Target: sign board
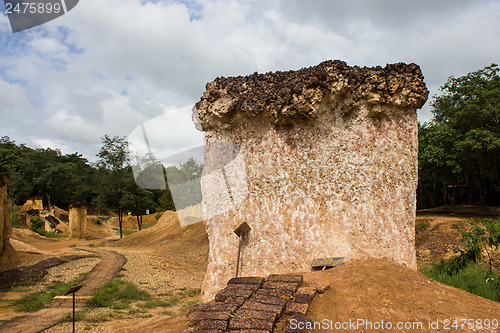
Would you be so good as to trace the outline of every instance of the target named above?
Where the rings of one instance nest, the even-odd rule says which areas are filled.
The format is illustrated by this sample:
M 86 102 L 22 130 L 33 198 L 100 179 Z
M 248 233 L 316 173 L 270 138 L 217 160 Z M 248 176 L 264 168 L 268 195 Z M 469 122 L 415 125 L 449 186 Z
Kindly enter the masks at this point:
M 66 295 L 70 294 L 75 293 L 83 287 L 83 284 L 78 284 L 74 286 L 67 291 L 66 291 L 64 295 Z
M 251 229 L 251 227 L 245 222 L 243 222 L 238 228 L 234 230 L 234 233 L 239 237 L 244 234 L 249 232 Z
M 333 267 L 342 265 L 343 261 L 344 261 L 344 257 L 332 257 L 328 258 L 324 258 L 314 259 L 311 265 L 312 265 L 313 268 L 324 267 Z

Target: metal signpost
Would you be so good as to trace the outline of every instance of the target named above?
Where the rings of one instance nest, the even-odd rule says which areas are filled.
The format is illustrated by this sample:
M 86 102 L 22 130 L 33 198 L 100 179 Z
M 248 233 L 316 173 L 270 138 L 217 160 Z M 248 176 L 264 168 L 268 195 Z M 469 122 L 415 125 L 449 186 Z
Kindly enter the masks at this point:
M 83 284 L 77 284 L 68 290 L 64 295 L 67 295 L 72 294 L 73 304 L 73 333 L 75 332 L 75 293 L 83 287 Z
M 243 236 L 251 230 L 250 226 L 245 222 L 244 221 L 238 228 L 234 230 L 234 232 L 239 238 L 238 253 L 237 262 L 236 273 L 236 277 L 238 277 L 240 260 L 241 249 L 242 241 Z

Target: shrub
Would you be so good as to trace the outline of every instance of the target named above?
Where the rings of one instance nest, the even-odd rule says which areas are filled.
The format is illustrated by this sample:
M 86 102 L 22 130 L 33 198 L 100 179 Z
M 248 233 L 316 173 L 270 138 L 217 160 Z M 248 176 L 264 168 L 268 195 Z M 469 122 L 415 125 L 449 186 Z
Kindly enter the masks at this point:
M 500 276 L 493 268 L 494 258 L 498 255 L 498 251 L 500 247 L 500 219 L 494 220 L 486 219 L 481 222 L 469 221 L 469 227 L 462 230 L 462 242 L 463 248 L 458 248 L 454 250 L 458 255 L 446 260 L 442 259 L 438 264 L 434 264 L 431 268 L 422 269 L 423 273 L 439 281 L 493 300 L 500 301 Z M 481 263 L 486 266 L 486 269 L 479 267 Z
M 46 237 L 55 238 L 59 238 L 62 236 L 53 232 L 49 232 L 45 231 L 44 226 L 44 222 L 38 217 L 31 217 L 30 220 L 31 226 L 30 224 L 30 229 L 39 234 Z
M 155 217 L 156 221 L 158 221 L 161 217 L 163 215 L 164 211 L 159 211 L 161 212 L 157 212 L 154 217 Z
M 429 267 L 420 268 L 420 272 L 433 279 L 440 282 L 466 291 L 488 299 L 500 302 L 500 296 L 498 292 L 498 280 L 500 277 L 499 273 L 493 272 L 490 274 L 488 270 L 474 265 L 469 265 L 453 274 L 449 274 L 441 269 L 438 263 Z
M 111 307 L 117 309 L 125 309 L 129 307 L 130 302 L 138 300 L 149 300 L 151 297 L 149 293 L 140 289 L 132 283 L 123 281 L 116 278 L 104 286 L 102 290 L 96 293 L 91 300 L 90 307 Z
M 38 232 L 39 229 L 44 229 L 44 222 L 38 217 L 34 216 L 30 218 L 30 224 L 31 222 L 30 229 L 36 232 Z
M 415 224 L 415 233 L 418 234 L 424 231 L 429 228 L 430 224 L 429 220 L 425 219 L 420 221 L 417 220 Z
M 74 285 L 75 285 L 77 281 L 74 281 L 66 283 L 56 283 L 48 287 L 46 291 L 31 293 L 26 295 L 20 299 L 15 301 L 14 304 L 17 311 L 22 311 L 26 312 L 35 311 L 41 309 L 48 302 L 54 297 L 63 293 Z

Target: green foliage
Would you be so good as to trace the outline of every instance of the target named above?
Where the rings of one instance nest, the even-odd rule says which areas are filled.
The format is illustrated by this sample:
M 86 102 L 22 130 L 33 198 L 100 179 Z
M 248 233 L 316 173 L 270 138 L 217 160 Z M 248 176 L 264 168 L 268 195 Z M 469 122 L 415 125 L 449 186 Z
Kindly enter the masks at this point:
M 74 285 L 75 285 L 77 281 L 74 281 L 66 283 L 56 283 L 48 287 L 46 291 L 38 292 L 34 293 L 30 293 L 24 296 L 20 299 L 15 301 L 14 304 L 16 311 L 30 312 L 39 310 L 40 309 L 55 296 L 62 294 Z
M 200 302 L 197 300 L 190 300 L 183 303 L 180 309 L 181 312 L 185 312 L 192 306 Z
M 435 270 L 441 274 L 446 274 L 451 275 L 455 274 L 472 264 L 478 263 L 484 258 L 483 253 L 486 253 L 486 263 L 488 267 L 488 272 L 493 273 L 493 263 L 494 259 L 498 254 L 500 239 L 500 219 L 494 220 L 490 219 L 486 219 L 480 223 L 470 219 L 468 228 L 462 230 L 462 242 L 463 248 L 454 249 L 458 255 L 446 260 L 441 260 L 441 262 L 435 266 Z
M 181 297 L 193 297 L 201 293 L 201 289 L 199 288 L 183 288 L 179 289 L 178 295 Z
M 43 229 L 39 229 L 35 231 L 44 237 L 53 238 L 61 238 L 62 236 L 56 233 L 52 232 L 48 232 Z
M 158 221 L 161 217 L 163 215 L 164 211 L 159 211 L 161 212 L 157 212 L 154 217 L 155 217 L 155 220 Z
M 108 307 L 118 309 L 124 309 L 129 308 L 129 304 L 133 301 L 148 300 L 151 298 L 150 294 L 145 291 L 140 289 L 132 283 L 123 281 L 115 278 L 115 279 L 105 285 L 103 289 L 95 294 L 91 300 L 90 307 Z
M 168 181 L 168 186 L 175 203 L 176 210 L 180 210 L 189 206 L 199 204 L 202 200 L 202 196 L 200 182 L 203 166 L 197 163 L 192 157 L 184 163 L 177 166 L 171 166 L 166 169 L 166 173 Z
M 460 183 L 466 185 L 468 189 L 467 199 L 470 203 L 485 204 L 496 206 L 500 205 L 500 180 L 499 176 L 500 156 L 500 81 L 499 68 L 496 64 L 492 65 L 458 78 L 452 77 L 441 87 L 442 95 L 434 97 L 432 104 L 433 121 L 419 126 L 419 207 L 421 208 L 446 204 L 445 189 L 447 185 Z
M 442 271 L 436 265 L 420 269 L 420 272 L 433 279 L 440 282 L 466 291 L 488 299 L 500 302 L 498 291 L 498 283 L 495 283 L 500 277 L 498 273 L 489 274 L 487 270 L 475 267 L 474 265 L 469 265 L 460 270 L 456 273 L 451 275 Z
M 8 195 L 16 204 L 21 205 L 30 197 L 43 197 L 47 205 L 53 204 L 64 207 L 75 201 L 88 201 L 93 195 L 92 189 L 93 185 L 93 169 L 80 154 L 62 155 L 60 151 L 51 149 L 34 149 L 27 147 L 23 144 L 18 145 L 7 137 L 1 137 L 0 142 L 0 170 L 8 171 L 11 181 L 8 186 Z
M 97 226 L 98 225 L 102 225 L 102 223 L 101 219 L 98 218 L 96 221 Z
M 72 203 L 80 201 L 90 203 L 91 207 L 99 210 L 109 208 L 115 209 L 120 215 L 126 210 L 138 217 L 138 227 L 142 228 L 141 216 L 148 210 L 152 212 L 160 210 L 175 210 L 173 198 L 169 187 L 161 190 L 148 190 L 138 187 L 133 176 L 128 149 L 128 142 L 125 137 L 110 137 L 106 135 L 102 139 L 102 146 L 97 154 L 98 160 L 96 164 L 91 164 L 79 154 L 63 155 L 59 150 L 49 149 L 33 149 L 18 143 L 5 136 L 0 138 L 0 172 L 7 171 L 11 180 L 8 186 L 8 199 L 20 206 L 25 203 L 27 199 L 34 197 L 42 197 L 45 205 L 55 205 L 62 208 L 66 208 Z M 169 179 L 177 187 L 176 192 L 182 194 L 178 201 L 182 208 L 187 205 L 199 203 L 201 199 L 201 193 L 199 183 L 202 167 L 196 164 L 192 159 L 178 166 L 168 167 Z M 163 179 L 157 180 L 167 182 L 166 175 L 155 175 Z
M 138 231 L 130 229 L 122 228 L 122 234 L 129 235 L 136 232 Z M 113 230 L 114 230 L 118 233 L 120 232 L 120 228 L 116 227 L 114 227 Z
M 44 222 L 38 217 L 34 216 L 30 218 L 30 224 L 31 222 L 30 228 L 33 232 L 34 231 L 43 236 L 51 238 L 59 238 L 62 236 L 55 233 L 53 232 L 49 232 L 45 231 L 44 226 Z
M 424 269 L 423 273 L 439 281 L 468 291 L 493 300 L 500 301 L 500 279 L 499 275 L 493 268 L 494 259 L 499 255 L 500 239 L 500 220 L 486 219 L 480 223 L 473 220 L 469 221 L 469 227 L 462 230 L 462 242 L 463 248 L 454 250 L 458 255 L 445 260 L 443 258 L 440 263 L 432 265 L 432 267 Z M 478 265 L 486 263 L 486 268 L 478 268 Z
M 421 221 L 416 221 L 415 226 L 415 233 L 418 234 L 428 229 L 430 225 L 430 224 L 429 220 L 423 220 Z
M 36 232 L 38 232 L 39 229 L 43 229 L 44 227 L 44 222 L 38 217 L 34 216 L 30 218 L 30 224 L 31 222 L 30 229 Z

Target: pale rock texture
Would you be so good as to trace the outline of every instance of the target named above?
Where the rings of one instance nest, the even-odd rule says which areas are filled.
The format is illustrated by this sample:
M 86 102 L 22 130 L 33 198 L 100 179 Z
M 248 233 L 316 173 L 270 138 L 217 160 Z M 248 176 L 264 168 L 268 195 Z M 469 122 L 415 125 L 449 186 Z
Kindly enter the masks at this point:
M 12 233 L 12 223 L 11 219 L 9 215 L 7 203 L 7 185 L 10 181 L 8 175 L 5 173 L 0 173 L 0 256 L 7 253 L 11 246 L 9 239 Z
M 37 198 L 32 198 L 28 199 L 24 205 L 25 207 L 29 207 L 29 208 L 41 211 L 44 209 L 43 204 L 42 198 L 36 197 Z
M 421 108 L 427 99 L 428 94 L 419 65 L 402 63 L 372 68 L 349 67 L 342 61 L 326 61 L 317 66 L 294 71 L 251 75 L 246 77 L 218 78 L 207 85 L 207 90 L 196 106 L 193 118 L 198 127 L 204 131 L 206 148 L 220 143 L 217 153 L 234 158 L 223 167 L 214 166 L 214 152 L 205 153 L 205 166 L 202 181 L 204 212 L 208 212 L 205 223 L 210 243 L 209 263 L 203 287 L 203 298 L 206 302 L 235 275 L 238 238 L 233 231 L 245 221 L 252 229 L 243 239 L 240 270 L 240 276 L 266 276 L 273 273 L 309 271 L 312 260 L 324 257 L 387 257 L 416 269 L 414 230 L 416 202 L 418 141 L 416 109 Z
M 87 205 L 83 203 L 76 203 L 69 206 L 69 238 L 85 238 L 86 234 L 87 220 Z

